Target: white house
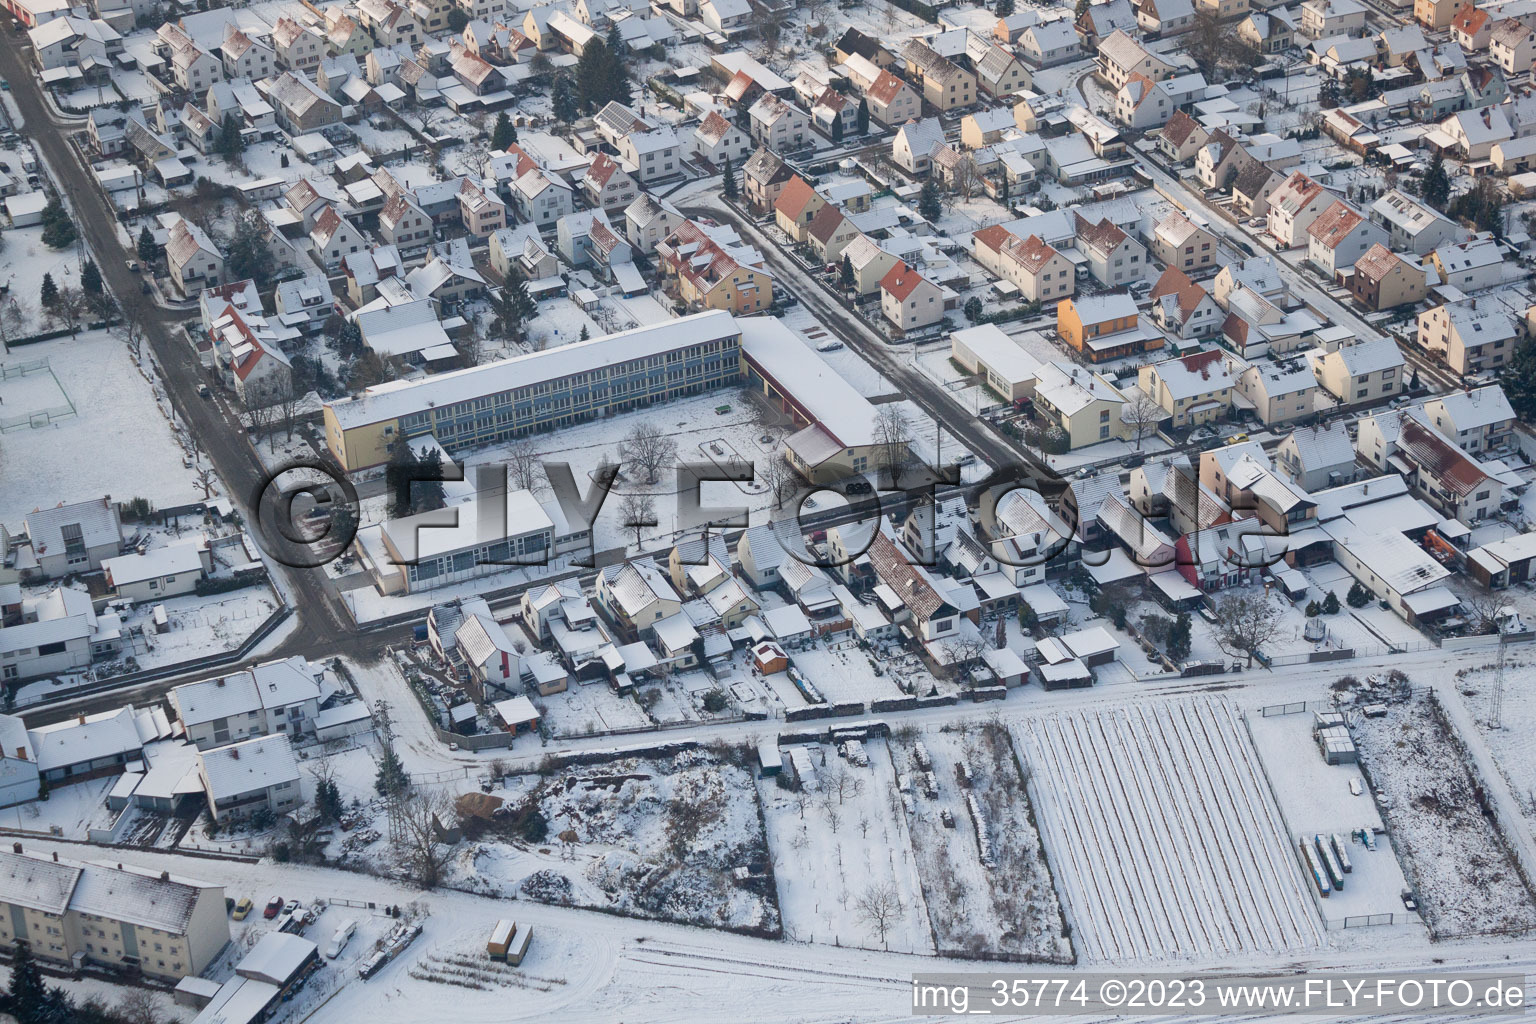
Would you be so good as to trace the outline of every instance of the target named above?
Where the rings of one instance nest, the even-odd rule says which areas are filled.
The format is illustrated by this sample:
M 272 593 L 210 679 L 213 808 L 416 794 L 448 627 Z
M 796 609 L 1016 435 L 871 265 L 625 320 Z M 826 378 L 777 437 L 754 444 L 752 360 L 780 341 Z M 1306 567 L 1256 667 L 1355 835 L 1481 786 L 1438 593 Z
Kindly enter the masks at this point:
M 261 736 L 283 734 L 294 736 L 313 732 L 320 705 L 325 696 L 326 669 L 296 655 L 284 660 L 271 661 L 225 676 L 177 686 L 170 691 L 170 703 L 191 742 L 204 749 Z
M 199 752 L 198 769 L 211 814 L 218 823 L 247 819 L 263 811 L 276 817 L 293 811 L 303 804 L 299 764 L 287 736 L 270 735 Z

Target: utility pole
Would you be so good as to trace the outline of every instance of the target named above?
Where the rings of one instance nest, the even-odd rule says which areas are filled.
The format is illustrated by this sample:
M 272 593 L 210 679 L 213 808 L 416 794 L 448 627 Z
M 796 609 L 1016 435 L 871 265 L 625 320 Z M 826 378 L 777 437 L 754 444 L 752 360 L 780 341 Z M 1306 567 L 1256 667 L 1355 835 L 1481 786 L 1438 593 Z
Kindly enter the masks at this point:
M 1499 618 L 1496 623 L 1499 635 L 1498 654 L 1495 682 L 1491 703 L 1490 720 L 1490 727 L 1495 730 L 1502 729 L 1502 708 L 1504 691 L 1507 644 L 1507 636 L 1503 619 Z

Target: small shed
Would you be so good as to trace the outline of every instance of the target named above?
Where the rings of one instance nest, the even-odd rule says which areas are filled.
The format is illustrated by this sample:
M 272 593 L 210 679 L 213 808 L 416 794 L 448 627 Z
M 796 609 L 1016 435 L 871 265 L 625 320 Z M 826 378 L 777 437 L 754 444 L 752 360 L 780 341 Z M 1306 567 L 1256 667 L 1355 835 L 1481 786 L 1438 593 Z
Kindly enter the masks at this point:
M 1090 667 L 1106 664 L 1117 659 L 1119 644 L 1109 632 L 1101 626 L 1095 626 L 1064 635 L 1060 638 L 1062 643 L 1074 657 L 1081 660 Z
M 757 753 L 760 769 L 760 776 L 765 777 L 780 775 L 783 767 L 783 761 L 775 739 L 771 738 L 766 738 L 758 742 Z
M 461 735 L 471 735 L 477 731 L 477 709 L 473 702 L 465 702 L 449 709 L 449 715 L 452 731 Z
M 497 922 L 487 943 L 487 953 L 490 959 L 504 961 L 515 936 L 517 929 L 516 923 L 510 919 L 501 919 Z
M 1021 685 L 1028 676 L 1028 668 L 1021 657 L 1009 648 L 990 649 L 983 652 L 982 659 L 1002 685 L 1011 687 Z
M 529 698 L 525 695 L 496 702 L 493 707 L 504 725 L 506 731 L 515 735 L 520 733 L 537 731 L 540 719 L 539 713 Z
M 754 666 L 762 675 L 770 675 L 785 671 L 788 667 L 789 662 L 786 654 L 780 646 L 772 641 L 764 640 L 756 645 L 752 652 Z
M 1036 667 L 1036 672 L 1040 677 L 1043 688 L 1047 690 L 1088 687 L 1092 685 L 1093 679 L 1091 671 L 1081 660 L 1074 658 L 1052 664 L 1043 664 Z

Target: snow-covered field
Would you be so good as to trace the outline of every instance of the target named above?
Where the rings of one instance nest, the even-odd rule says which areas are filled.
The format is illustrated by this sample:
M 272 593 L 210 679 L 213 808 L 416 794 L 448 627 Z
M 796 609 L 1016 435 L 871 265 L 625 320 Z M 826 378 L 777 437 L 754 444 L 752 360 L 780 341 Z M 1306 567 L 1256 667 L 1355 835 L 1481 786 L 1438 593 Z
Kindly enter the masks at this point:
M 996 722 L 973 720 L 952 731 L 926 732 L 912 742 L 891 743 L 910 782 L 909 827 L 929 915 L 941 954 L 961 956 L 978 954 L 1035 960 L 1071 960 L 1071 943 L 1063 935 L 1064 921 L 1007 728 Z M 923 771 L 914 751 L 920 741 L 932 767 L 938 797 L 929 800 L 918 781 Z M 989 845 L 985 862 L 969 803 L 974 796 Z M 958 773 L 962 761 L 969 771 L 969 786 Z
M 1351 725 L 1364 767 L 1375 787 L 1396 845 L 1405 862 L 1405 874 L 1416 890 L 1425 922 L 1437 938 L 1536 927 L 1536 902 L 1499 830 L 1482 806 L 1484 795 L 1471 774 L 1453 732 L 1431 696 L 1420 696 L 1403 703 L 1393 703 L 1386 717 L 1359 717 Z
M 125 345 L 106 331 L 93 331 L 18 348 L 0 362 L 31 362 L 46 358 L 57 382 L 74 406 L 76 414 L 35 429 L 23 427 L 0 434 L 0 458 L 4 462 L 6 478 L 17 485 L 0 489 L 0 521 L 14 528 L 33 509 L 108 495 L 121 502 L 141 495 L 157 507 L 192 502 L 203 497 L 194 470 L 183 465 L 185 450 L 170 421 L 170 404 L 159 381 L 150 379 L 135 365 Z M 5 403 L 4 414 L 12 415 L 9 401 Z
M 1220 700 L 1199 699 L 1134 705 L 1123 710 L 1067 712 L 1028 720 L 1013 727 L 1032 777 L 1032 794 L 1052 865 L 1065 898 L 1079 957 L 1093 961 L 1293 953 L 1319 946 L 1323 935 L 1254 751 L 1231 707 Z
M 816 773 L 815 788 L 790 789 L 787 775 L 782 786 L 773 779 L 758 780 L 787 938 L 795 941 L 882 948 L 879 937 L 860 913 L 859 902 L 872 890 L 889 885 L 902 904 L 885 936 L 884 949 L 932 955 L 934 946 L 905 823 L 897 811 L 895 771 L 882 741 L 867 741 L 868 767 L 858 767 L 839 757 L 838 751 L 824 743 L 806 747 Z

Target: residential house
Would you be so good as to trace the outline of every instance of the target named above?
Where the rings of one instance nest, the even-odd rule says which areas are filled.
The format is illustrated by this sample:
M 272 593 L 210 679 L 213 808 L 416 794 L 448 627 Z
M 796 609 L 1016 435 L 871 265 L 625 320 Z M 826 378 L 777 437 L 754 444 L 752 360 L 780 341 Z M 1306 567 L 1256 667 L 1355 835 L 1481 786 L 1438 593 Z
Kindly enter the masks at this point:
M 734 167 L 739 168 L 748 161 L 753 151 L 751 136 L 717 112 L 712 111 L 695 130 L 693 135 L 695 155 L 716 167 L 722 167 L 729 161 Z M 599 161 L 594 161 L 595 168 Z
M 898 257 L 882 247 L 867 235 L 861 235 L 846 247 L 843 254 L 845 264 L 852 267 L 854 274 L 853 293 L 858 296 L 869 296 L 879 291 L 881 282 L 898 261 Z
M 495 192 L 485 188 L 468 177 L 462 180 L 458 194 L 461 220 L 467 232 L 473 237 L 483 239 L 506 226 L 506 206 Z M 538 193 L 529 198 L 521 187 L 526 175 L 519 179 L 514 188 L 520 202 L 527 200 L 528 209 L 537 213 L 547 208 L 540 205 Z M 527 218 L 536 223 L 541 223 L 536 215 Z M 529 174 L 542 174 L 535 171 Z
M 346 218 L 339 214 L 334 206 L 327 205 L 317 217 L 309 235 L 315 257 L 326 270 L 334 270 L 340 267 L 343 259 L 346 255 L 360 252 L 367 248 L 367 241 L 360 231 Z
M 1386 230 L 1368 220 L 1359 212 L 1342 200 L 1337 200 L 1319 215 L 1308 228 L 1308 259 L 1329 281 L 1334 279 L 1336 271 L 1352 267 L 1373 245 L 1386 242 L 1389 236 Z
M 901 53 L 908 73 L 920 82 L 924 100 L 942 112 L 969 105 L 977 99 L 977 82 L 974 74 L 936 51 L 921 39 L 908 40 Z M 1068 29 L 1073 45 L 1076 46 L 1076 35 Z M 1023 46 L 1023 51 L 1028 60 L 1030 50 Z
M 1309 238 L 1308 229 L 1321 213 L 1336 201 L 1335 196 L 1303 172 L 1295 171 L 1270 194 L 1266 219 L 1267 231 L 1283 246 L 1289 248 L 1307 244 Z
M 1237 38 L 1262 54 L 1273 54 L 1281 52 L 1292 45 L 1294 33 L 1291 25 L 1286 19 L 1270 14 L 1251 12 L 1238 25 Z
M 1355 300 L 1371 310 L 1380 311 L 1417 303 L 1428 294 L 1428 277 L 1425 266 L 1419 261 L 1395 253 L 1385 245 L 1377 243 L 1358 260 L 1350 280 L 1351 293 Z
M 647 193 L 642 192 L 624 211 L 624 234 L 636 251 L 649 252 L 687 219 L 673 205 L 664 200 L 659 200 Z
M 1343 405 L 1377 402 L 1400 393 L 1403 385 L 1402 370 L 1406 361 L 1395 342 L 1390 337 L 1356 341 L 1332 351 L 1318 349 L 1307 355 L 1319 384 Z
M 1208 350 L 1141 367 L 1138 376 L 1138 385 L 1143 394 L 1149 395 L 1170 418 L 1175 429 L 1201 425 L 1224 415 L 1231 407 L 1236 381 L 1221 352 L 1217 350 Z
M 655 248 L 656 256 L 664 277 L 690 309 L 718 309 L 740 314 L 761 312 L 773 303 L 773 278 L 759 252 L 742 244 L 732 228 L 712 229 L 687 220 Z
M 133 971 L 166 985 L 197 977 L 209 968 L 231 942 L 223 887 L 155 870 L 100 863 L 83 863 L 24 854 L 19 845 L 0 857 L 0 945 L 10 950 L 23 941 L 34 958 L 72 967 L 87 963 L 118 971 Z
M 220 284 L 224 273 L 224 257 L 209 237 L 198 227 L 182 217 L 171 227 L 165 249 L 169 277 L 183 296 L 190 297 L 202 289 Z
M 315 732 L 319 706 L 329 694 L 325 667 L 298 656 L 267 662 L 228 675 L 173 687 L 169 695 L 170 707 L 185 730 L 187 739 L 203 750 L 261 736 L 281 734 L 297 737 Z
M 1418 344 L 1425 349 L 1442 354 L 1447 366 L 1454 372 L 1464 376 L 1500 370 L 1510 359 L 1518 342 L 1516 327 L 1510 316 L 1492 303 L 1485 303 L 1480 310 L 1475 299 L 1437 306 L 1418 314 Z
M 1318 388 L 1317 379 L 1305 362 L 1296 358 L 1288 361 L 1260 359 L 1240 367 L 1237 389 L 1251 405 L 1260 421 L 1267 426 L 1278 426 L 1315 415 L 1315 398 Z
M 1499 22 L 1492 31 L 1488 47 L 1489 54 L 1494 63 L 1508 76 L 1528 71 L 1536 60 L 1536 30 L 1520 20 L 1509 18 Z
M 807 182 L 797 175 L 786 186 L 774 204 L 775 218 L 778 227 L 797 242 L 805 242 L 807 226 L 825 204 L 826 200 Z
M 1015 44 L 1026 65 L 1035 70 L 1059 65 L 1078 59 L 1082 54 L 1082 45 L 1075 28 L 1069 18 L 1029 25 L 1019 35 Z
M 1177 165 L 1186 165 L 1193 160 L 1209 139 L 1209 132 L 1186 111 L 1177 111 L 1172 113 L 1158 135 L 1158 150 Z
M 1071 449 L 1126 436 L 1126 425 L 1123 415 L 1126 399 L 1110 381 L 1091 370 L 1063 362 L 1049 362 L 1041 365 L 1038 371 L 1034 399 L 1035 412 L 1063 432 Z
M 541 233 L 546 233 L 574 210 L 573 190 L 563 180 L 545 173 L 542 169 L 534 167 L 519 176 L 512 184 L 511 197 L 518 214 L 524 221 L 536 225 Z
M 1133 75 L 1140 75 L 1154 83 L 1175 76 L 1176 70 L 1173 65 L 1148 51 L 1124 30 L 1117 30 L 1099 43 L 1097 54 L 1098 73 L 1113 89 L 1118 90 L 1127 84 Z
M 1192 0 L 1142 0 L 1137 7 L 1137 23 L 1144 32 L 1160 37 L 1165 37 L 1189 31 L 1194 27 L 1194 11 Z
M 763 146 L 755 151 L 742 168 L 742 178 L 746 195 L 751 204 L 757 209 L 764 212 L 774 209 L 776 203 L 785 188 L 796 175 L 775 153 Z
M 278 19 L 273 29 L 271 37 L 277 66 L 287 70 L 305 73 L 317 68 L 325 52 L 325 40 L 311 29 L 286 16 Z
M 387 201 L 378 218 L 378 230 L 380 238 L 387 244 L 396 247 L 402 254 L 424 249 L 431 245 L 434 239 L 433 222 L 415 202 L 409 192 L 401 191 Z
M 1165 265 L 1182 271 L 1191 276 L 1202 275 L 1219 270 L 1222 262 L 1217 238 L 1207 229 L 1197 225 L 1181 212 L 1175 210 L 1157 224 L 1154 230 L 1151 249 L 1154 256 Z
M 1489 451 L 1510 446 L 1514 442 L 1517 417 L 1501 386 L 1491 384 L 1465 391 L 1453 391 L 1425 401 L 1423 405 L 1424 415 L 1439 431 L 1464 451 L 1472 453 Z
M 1026 301 L 1043 304 L 1071 296 L 1075 290 L 1075 272 L 1072 262 L 1036 235 L 1021 239 L 1001 224 L 975 231 L 973 253 L 978 261 L 991 272 L 1017 286 Z
M 981 90 L 994 97 L 1008 96 L 1030 87 L 1032 82 L 1030 73 L 1012 51 L 995 43 L 988 45 L 981 59 L 975 63 L 977 83 Z M 1119 0 L 1124 4 L 1128 7 L 1128 0 Z
M 287 736 L 269 735 L 199 752 L 198 769 L 212 818 L 221 824 L 249 819 L 258 814 L 278 817 L 303 806 L 300 769 L 291 744 Z
M 1170 267 L 1162 274 L 1150 293 L 1153 304 L 1151 312 L 1152 318 L 1164 331 L 1183 339 L 1206 337 L 1219 332 L 1225 315 L 1209 292 L 1181 271 Z
M 1311 39 L 1324 39 L 1336 36 L 1359 36 L 1365 31 L 1366 8 L 1355 0 L 1306 0 L 1301 6 L 1299 29 L 1301 34 Z
M 1087 267 L 1093 278 L 1106 287 L 1114 288 L 1144 279 L 1151 271 L 1147 250 L 1140 241 L 1123 230 L 1105 216 L 1096 225 L 1074 212 L 1076 235 L 1075 246 L 1087 259 Z M 1049 298 L 1063 297 L 1067 292 L 1052 293 Z
M 855 239 L 862 237 L 862 233 L 851 218 L 845 216 L 839 208 L 829 203 L 821 208 L 807 227 L 807 242 L 817 254 L 823 264 L 830 265 L 839 263 L 844 251 Z
M 1503 498 L 1504 484 L 1476 459 L 1464 452 L 1444 435 L 1407 414 L 1403 417 L 1395 453 L 1388 463 L 1403 474 L 1418 495 L 1439 511 L 1469 526 L 1498 513 Z
M 919 331 L 942 321 L 944 314 L 943 295 L 939 287 L 925 278 L 917 271 L 898 260 L 880 281 L 882 315 L 902 333 Z
M 342 120 L 342 106 L 317 86 L 296 72 L 288 71 L 274 81 L 268 90 L 268 99 L 274 108 L 279 125 L 292 136 L 309 133 Z
M 1388 231 L 1390 247 L 1397 250 L 1407 250 L 1419 256 L 1425 256 L 1440 246 L 1464 241 L 1470 235 L 1467 230 L 1426 204 L 1411 197 L 1399 189 L 1394 189 L 1379 197 L 1369 208 L 1369 217 L 1372 222 Z
M 765 93 L 748 111 L 752 137 L 760 145 L 780 154 L 795 152 L 815 142 L 808 115 L 797 106 L 771 93 Z
M 1356 452 L 1346 424 L 1340 420 L 1326 425 L 1317 424 L 1295 430 L 1285 437 L 1275 451 L 1276 468 L 1304 491 L 1314 492 L 1352 482 L 1356 474 Z
M 1135 300 L 1123 291 L 1093 296 L 1080 296 L 1060 300 L 1057 305 L 1057 331 L 1061 339 L 1091 362 L 1099 362 L 1162 347 L 1162 338 L 1141 329 Z
M 1439 246 L 1428 258 L 1439 275 L 1441 285 L 1455 288 L 1464 293 L 1471 293 L 1493 287 L 1503 281 L 1505 260 L 1499 242 L 1491 237 L 1480 236 L 1467 241 Z
M 944 141 L 942 125 L 936 118 L 907 121 L 897 132 L 892 144 L 892 157 L 896 164 L 911 174 L 918 175 L 927 173 L 931 166 L 930 155 L 936 145 Z

